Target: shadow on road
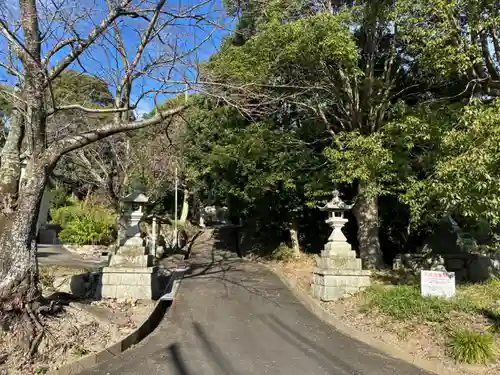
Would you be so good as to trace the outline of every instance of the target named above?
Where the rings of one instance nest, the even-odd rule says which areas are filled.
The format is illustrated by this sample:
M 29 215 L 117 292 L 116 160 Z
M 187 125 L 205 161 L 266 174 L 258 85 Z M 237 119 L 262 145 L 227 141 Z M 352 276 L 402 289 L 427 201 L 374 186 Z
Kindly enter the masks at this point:
M 178 374 L 179 375 L 195 375 L 190 372 L 189 371 L 183 358 L 181 351 L 180 346 L 177 342 L 168 346 L 168 351 L 172 360 L 172 362 Z
M 235 257 L 234 254 L 228 253 L 221 254 L 220 250 L 213 248 L 210 255 L 211 260 L 200 263 L 195 263 L 190 265 L 190 269 L 184 274 L 183 279 L 205 278 L 218 281 L 224 284 L 226 295 L 229 299 L 229 292 L 228 287 L 233 286 L 240 287 L 244 289 L 249 293 L 263 298 L 267 301 L 277 306 L 281 306 L 277 300 L 269 297 L 270 292 L 279 292 L 282 288 L 275 288 L 259 285 L 260 280 L 253 280 L 243 277 L 247 271 L 244 267 L 256 267 L 256 265 L 247 263 L 239 258 Z
M 217 373 L 221 375 L 238 375 L 238 373 L 231 364 L 214 341 L 210 338 L 205 330 L 199 322 L 193 322 L 193 326 L 194 332 L 201 343 L 201 346 L 203 350 L 211 360 L 210 362 L 214 364 L 218 369 Z M 173 364 L 178 374 L 179 375 L 202 375 L 200 374 L 193 374 L 188 368 L 186 359 L 182 352 L 180 343 L 175 343 L 168 346 L 168 350 Z
M 37 252 L 37 256 L 38 258 L 47 257 L 57 256 L 61 256 L 61 253 L 51 252 L 45 252 L 39 251 L 41 252 Z
M 291 327 L 283 322 L 274 315 L 260 315 L 259 317 L 262 322 L 285 341 L 289 343 L 297 348 L 310 358 L 314 358 L 322 367 L 326 369 L 332 374 L 345 373 L 355 375 L 363 375 L 339 356 L 334 355 L 318 345 L 313 341 L 307 338 Z
M 203 348 L 206 353 L 211 357 L 212 357 L 214 362 L 220 370 L 220 375 L 237 375 L 237 372 L 223 354 L 219 347 L 210 339 L 205 330 L 199 322 L 193 322 L 193 326 L 195 334 L 199 338 L 202 343 Z

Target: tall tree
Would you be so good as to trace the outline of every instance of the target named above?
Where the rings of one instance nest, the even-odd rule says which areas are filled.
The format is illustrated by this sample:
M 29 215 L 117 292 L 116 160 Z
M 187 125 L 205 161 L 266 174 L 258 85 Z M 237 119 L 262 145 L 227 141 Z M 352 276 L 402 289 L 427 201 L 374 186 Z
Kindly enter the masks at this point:
M 323 123 L 325 131 L 343 142 L 338 144 L 340 152 L 328 153 L 337 166 L 339 161 L 364 155 L 379 147 L 377 135 L 385 125 L 391 104 L 403 96 L 406 90 L 404 77 L 411 66 L 404 58 L 397 27 L 393 3 L 389 1 L 362 2 L 353 7 L 325 3 L 320 7 L 312 2 L 305 7 L 294 7 L 292 1 L 270 2 L 265 21 L 258 26 L 258 32 L 241 46 L 228 44 L 211 62 L 207 68 L 212 79 L 217 79 L 233 101 L 252 112 L 271 112 L 286 106 L 304 117 L 314 118 Z M 358 239 L 361 256 L 366 267 L 382 267 L 383 263 L 378 234 L 379 223 L 377 198 L 382 191 L 382 183 L 390 172 L 390 160 L 379 160 L 386 168 L 369 158 L 361 158 L 343 166 L 352 165 L 352 169 L 332 173 L 338 182 L 355 183 L 358 191 L 355 212 L 358 225 Z M 359 151 L 355 152 L 348 151 L 354 146 Z
M 12 101 L 13 112 L 9 124 L 9 133 L 2 151 L 0 174 L 1 212 L 4 218 L 0 232 L 0 320 L 4 321 L 30 310 L 44 311 L 39 289 L 36 256 L 36 224 L 43 192 L 48 177 L 62 156 L 111 135 L 158 124 L 184 110 L 185 104 L 158 113 L 152 118 L 136 121 L 128 115 L 146 95 L 172 91 L 166 84 L 145 79 L 156 70 L 175 71 L 179 63 L 186 64 L 189 55 L 199 47 L 199 43 L 181 44 L 179 38 L 185 35 L 185 31 L 178 28 L 178 20 L 188 27 L 204 28 L 205 35 L 210 35 L 215 26 L 214 20 L 207 20 L 206 3 L 189 6 L 166 7 L 166 0 L 161 0 L 147 3 L 128 0 L 109 0 L 107 4 L 75 1 L 70 8 L 66 1 L 40 2 L 33 0 L 20 0 L 15 10 L 2 8 L 0 12 L 0 32 L 3 37 L 1 42 L 8 54 L 2 54 L 1 68 L 16 79 L 18 88 Z M 97 72 L 119 89 L 112 107 L 103 109 L 74 103 L 62 104 L 54 94 L 54 82 L 70 67 Z M 90 114 L 114 114 L 113 119 L 97 126 L 79 129 L 51 138 L 48 133 L 48 122 L 54 114 L 75 110 Z M 114 25 L 121 22 L 133 31 L 124 47 L 115 37 Z M 27 162 L 26 178 L 19 184 L 21 161 Z M 118 72 L 120 80 L 112 81 Z M 125 61 L 120 58 L 124 55 L 129 56 Z
M 500 9 L 496 0 L 462 0 L 427 2 L 423 0 L 412 1 L 406 0 L 399 0 L 397 4 L 398 8 L 400 31 L 402 37 L 408 46 L 408 50 L 424 71 L 433 76 L 459 78 L 466 79 L 468 83 L 466 94 L 481 92 L 488 95 L 497 96 L 500 88 L 500 42 L 499 38 L 500 28 Z
M 330 193 L 331 183 L 325 180 L 322 168 L 326 161 L 322 154 L 320 143 L 314 126 L 286 124 L 283 120 L 278 127 L 271 117 L 257 121 L 244 117 L 235 109 L 206 96 L 191 98 L 194 103 L 183 115 L 188 127 L 184 140 L 184 152 L 187 181 L 195 191 L 205 195 L 205 199 L 210 203 L 229 205 L 230 214 L 236 215 L 244 221 L 248 230 L 254 230 L 270 240 L 269 235 L 273 234 L 281 238 L 286 233 L 295 253 L 299 253 L 299 235 L 308 212 Z

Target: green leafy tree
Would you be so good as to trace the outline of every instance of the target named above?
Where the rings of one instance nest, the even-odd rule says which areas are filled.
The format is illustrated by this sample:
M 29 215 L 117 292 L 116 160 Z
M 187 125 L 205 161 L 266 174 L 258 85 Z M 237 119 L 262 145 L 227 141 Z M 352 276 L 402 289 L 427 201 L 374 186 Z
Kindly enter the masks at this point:
M 188 125 L 184 151 L 187 182 L 210 203 L 228 204 L 231 211 L 253 225 L 256 232 L 268 233 L 272 231 L 276 233 L 287 232 L 294 251 L 299 252 L 299 233 L 305 217 L 329 192 L 331 185 L 323 173 L 322 165 L 327 161 L 322 154 L 317 137 L 312 126 L 301 126 L 279 127 L 270 118 L 257 121 L 252 121 L 242 116 L 232 107 L 218 104 L 208 97 L 197 97 L 195 106 L 191 107 L 184 117 Z
M 398 8 L 400 33 L 414 59 L 428 75 L 439 78 L 450 77 L 467 80 L 467 94 L 479 93 L 497 96 L 500 88 L 500 43 L 498 35 L 500 31 L 500 9 L 496 0 L 456 0 L 450 1 L 442 0 L 431 2 L 423 0 L 412 1 L 406 0 L 397 1 Z
M 406 88 L 405 75 L 410 74 L 404 68 L 405 60 L 398 45 L 398 37 L 393 27 L 395 20 L 394 10 L 387 1 L 367 2 L 355 7 L 331 8 L 331 12 L 325 12 L 297 17 L 286 18 L 290 8 L 274 7 L 265 22 L 259 25 L 258 32 L 242 45 L 228 45 L 212 59 L 207 69 L 218 81 L 227 83 L 231 97 L 242 106 L 257 107 L 261 112 L 271 113 L 282 109 L 285 104 L 289 113 L 298 118 L 312 118 L 323 124 L 324 133 L 334 134 L 336 140 L 325 151 L 334 166 L 342 165 L 343 171 L 331 171 L 337 183 L 354 183 L 357 188 L 357 201 L 355 212 L 358 225 L 358 240 L 361 255 L 367 267 L 381 267 L 383 263 L 378 234 L 379 223 L 377 198 L 383 190 L 380 182 L 388 179 L 387 175 L 393 173 L 389 160 L 377 134 L 383 130 L 392 103 L 402 96 Z M 367 156 L 371 154 L 382 157 L 379 164 Z
M 498 124 L 500 113 L 499 103 L 484 104 L 478 100 L 464 106 L 445 106 L 439 109 L 433 106 L 433 111 L 421 111 L 410 115 L 392 125 L 393 134 L 404 134 L 408 147 L 408 160 L 413 159 L 413 172 L 406 181 L 404 193 L 400 197 L 411 209 L 413 223 L 431 222 L 438 220 L 444 215 L 451 215 L 457 218 L 468 218 L 475 222 L 486 223 L 491 230 L 500 222 L 499 210 L 500 197 L 498 191 L 500 176 L 498 169 L 499 156 L 498 151 L 500 128 Z

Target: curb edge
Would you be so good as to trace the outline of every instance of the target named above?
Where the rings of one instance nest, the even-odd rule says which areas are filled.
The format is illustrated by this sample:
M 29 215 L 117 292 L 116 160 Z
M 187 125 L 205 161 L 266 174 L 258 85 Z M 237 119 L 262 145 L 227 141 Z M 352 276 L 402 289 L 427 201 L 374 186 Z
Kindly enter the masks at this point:
M 372 347 L 393 358 L 401 360 L 411 364 L 421 369 L 437 375 L 455 375 L 456 373 L 447 369 L 437 360 L 422 359 L 410 354 L 391 345 L 387 344 L 364 333 L 346 325 L 334 316 L 317 301 L 310 296 L 302 287 L 298 285 L 297 281 L 287 276 L 280 270 L 265 264 L 263 265 L 277 276 L 287 287 L 294 295 L 307 309 L 321 320 L 348 337 L 352 338 Z
M 73 362 L 62 365 L 59 369 L 49 370 L 45 375 L 74 375 L 95 365 L 113 358 L 133 346 L 137 344 L 154 331 L 163 318 L 167 310 L 172 303 L 179 289 L 185 271 L 181 270 L 180 277 L 173 277 L 173 281 L 171 295 L 171 299 L 165 300 L 158 300 L 149 316 L 142 322 L 138 328 L 122 339 L 98 352 L 87 355 Z

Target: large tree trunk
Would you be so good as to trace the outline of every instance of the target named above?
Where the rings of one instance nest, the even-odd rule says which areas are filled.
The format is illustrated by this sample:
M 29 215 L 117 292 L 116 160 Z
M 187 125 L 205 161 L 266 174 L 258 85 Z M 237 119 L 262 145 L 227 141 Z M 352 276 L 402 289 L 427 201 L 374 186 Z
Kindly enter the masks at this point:
M 375 268 L 379 269 L 384 267 L 384 263 L 379 238 L 379 223 L 378 198 L 375 194 L 370 194 L 370 184 L 364 181 L 360 181 L 358 187 L 357 201 L 353 211 L 356 218 L 358 226 L 358 234 L 359 250 L 362 261 L 365 268 L 371 269 Z
M 24 311 L 32 302 L 40 297 L 37 285 L 36 238 L 36 229 L 40 206 L 47 178 L 56 159 L 49 160 L 46 154 L 46 116 L 44 98 L 45 86 L 47 77 L 41 65 L 41 41 L 35 0 L 20 0 L 21 25 L 24 37 L 24 49 L 18 49 L 23 66 L 24 76 L 22 92 L 18 96 L 16 107 L 19 111 L 19 101 L 25 101 L 24 119 L 16 119 L 10 154 L 12 163 L 2 155 L 1 173 L 10 177 L 12 186 L 19 186 L 18 197 L 14 211 L 4 218 L 4 227 L 0 232 L 0 318 L 13 315 L 8 313 L 14 311 Z M 29 161 L 21 185 L 17 165 L 14 169 L 8 165 L 18 163 L 21 145 L 22 133 L 21 122 L 24 122 L 26 153 Z
M 23 116 L 20 109 L 14 109 L 8 135 L 4 146 L 1 153 L 0 184 L 0 195 L 4 202 L 13 201 L 17 195 L 20 176 L 21 172 L 20 149 L 24 134 L 24 125 Z
M 39 209 L 48 173 L 48 169 L 41 165 L 29 165 L 25 176 L 26 182 L 20 190 L 17 208 L 4 222 L 0 235 L 0 321 L 7 313 L 15 311 L 21 311 L 28 305 L 40 297 L 37 285 L 36 238 L 36 227 Z

